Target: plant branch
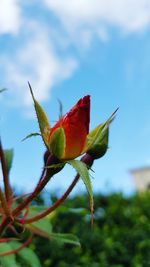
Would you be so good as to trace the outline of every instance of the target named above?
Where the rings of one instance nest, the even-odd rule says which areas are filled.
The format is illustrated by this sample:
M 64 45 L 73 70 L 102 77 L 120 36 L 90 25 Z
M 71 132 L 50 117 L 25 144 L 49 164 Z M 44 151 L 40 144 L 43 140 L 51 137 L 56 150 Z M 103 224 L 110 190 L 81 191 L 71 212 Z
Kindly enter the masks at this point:
M 23 218 L 21 219 L 17 219 L 18 222 L 26 224 L 28 223 L 32 223 L 33 222 L 41 219 L 49 214 L 57 208 L 68 196 L 78 181 L 80 177 L 80 176 L 81 175 L 77 174 L 74 179 L 73 181 L 66 191 L 53 205 L 43 212 L 31 218 L 27 219 Z M 90 167 L 91 167 L 94 161 L 90 155 L 86 154 L 81 158 L 81 161 L 88 165 Z
M 61 170 L 59 168 L 55 169 L 56 168 L 50 168 L 49 170 L 48 168 L 44 177 L 40 177 L 40 179 L 37 185 L 34 190 L 28 197 L 23 200 L 23 202 L 18 205 L 12 212 L 13 215 L 15 216 L 19 214 L 25 207 L 27 207 L 30 202 L 41 192 L 48 182 L 53 175 L 57 173 L 57 172 Z M 58 163 L 58 159 L 57 159 L 52 155 L 50 155 L 48 159 L 48 165 L 52 165 Z M 42 173 L 44 174 L 44 170 Z
M 26 224 L 29 223 L 31 223 L 40 219 L 41 219 L 49 214 L 57 208 L 68 196 L 78 181 L 80 177 L 80 176 L 81 175 L 77 174 L 73 181 L 66 191 L 53 205 L 43 212 L 39 214 L 38 215 L 28 219 L 17 219 L 18 222 Z
M 12 193 L 11 186 L 10 186 L 8 177 L 6 165 L 4 153 L 2 146 L 1 139 L 0 142 L 0 156 L 2 169 L 3 177 L 4 187 L 5 195 L 7 202 L 11 203 L 10 202 L 12 196 Z
M 50 178 L 50 177 L 45 176 L 43 179 L 41 179 L 34 191 L 17 206 L 12 212 L 13 215 L 15 216 L 19 214 L 23 209 L 27 207 L 30 202 L 39 194 L 46 185 L 48 182 Z
M 7 202 L 5 198 L 5 196 L 2 190 L 1 189 L 0 187 L 0 200 L 2 209 L 2 213 L 8 216 L 11 216 L 10 210 L 9 210 Z
M 17 253 L 30 243 L 32 241 L 33 235 L 30 235 L 26 241 L 16 249 L 1 253 L 0 252 L 0 257 L 3 256 L 11 255 L 12 254 L 16 254 Z

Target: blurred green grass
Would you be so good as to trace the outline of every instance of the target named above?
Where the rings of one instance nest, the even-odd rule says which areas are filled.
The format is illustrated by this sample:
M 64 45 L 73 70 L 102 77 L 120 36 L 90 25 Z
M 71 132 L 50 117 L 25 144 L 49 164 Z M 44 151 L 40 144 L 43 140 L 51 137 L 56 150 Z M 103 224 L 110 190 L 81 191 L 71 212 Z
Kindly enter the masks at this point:
M 77 267 L 81 266 L 88 267 L 105 267 L 109 266 L 114 267 L 121 267 L 125 266 L 138 267 L 146 267 L 150 266 L 150 192 L 146 190 L 146 192 L 127 197 L 117 193 L 106 196 L 98 194 L 94 196 L 95 206 L 94 224 L 91 228 L 91 218 L 89 208 L 88 195 L 79 195 L 69 199 L 64 202 L 63 206 L 59 207 L 55 212 L 51 218 L 54 232 L 73 233 L 79 237 L 81 244 L 81 248 L 69 244 L 63 245 L 56 242 L 52 242 L 40 237 L 36 237 L 31 245 L 38 255 L 43 266 L 72 267 Z

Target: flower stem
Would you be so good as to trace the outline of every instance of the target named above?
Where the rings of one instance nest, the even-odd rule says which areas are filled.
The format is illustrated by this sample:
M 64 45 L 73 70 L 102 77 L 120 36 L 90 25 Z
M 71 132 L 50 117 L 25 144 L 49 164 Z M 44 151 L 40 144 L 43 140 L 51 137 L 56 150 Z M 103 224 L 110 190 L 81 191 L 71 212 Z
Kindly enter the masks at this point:
M 0 226 L 0 236 L 1 236 L 6 227 L 12 222 L 12 218 L 10 217 L 5 217 Z
M 44 177 L 40 177 L 40 179 L 36 187 L 33 192 L 26 197 L 12 212 L 12 216 L 14 216 L 14 217 L 19 214 L 20 214 L 23 209 L 27 207 L 30 202 L 39 194 L 46 185 L 50 179 L 50 178 L 58 171 L 52 168 L 51 170 L 49 169 Z M 8 216 L 10 217 L 5 217 L 0 226 L 0 235 L 2 235 L 2 233 L 7 226 L 11 223 L 12 219 L 12 217 Z M 52 155 L 51 155 L 49 159 L 49 165 L 57 163 L 58 160 Z
M 42 179 L 41 179 L 34 191 L 17 206 L 12 212 L 12 213 L 14 216 L 19 214 L 25 207 L 27 207 L 30 202 L 40 193 L 47 183 L 49 180 L 51 178 L 46 176 Z
M 12 193 L 11 186 L 10 186 L 7 172 L 6 163 L 4 153 L 2 146 L 1 139 L 0 142 L 0 157 L 2 169 L 3 176 L 4 188 L 6 200 L 9 204 L 12 198 Z M 9 207 L 8 208 L 9 210 Z
M 37 185 L 34 190 L 28 197 L 23 200 L 23 202 L 18 205 L 12 212 L 13 215 L 15 216 L 19 214 L 23 209 L 27 207 L 30 202 L 41 192 L 48 182 L 53 175 L 58 172 L 57 169 L 55 169 L 51 168 L 53 169 L 48 169 L 44 177 L 43 178 L 41 177 Z M 49 161 L 49 165 L 56 164 L 58 160 L 52 155 L 50 155 Z M 44 175 L 44 172 L 43 173 Z
M 31 223 L 40 219 L 41 219 L 49 214 L 53 211 L 65 200 L 72 190 L 78 181 L 80 176 L 81 175 L 77 174 L 73 181 L 66 191 L 53 205 L 43 212 L 39 214 L 38 215 L 31 218 L 25 220 L 23 219 L 18 219 L 17 221 L 24 223 L 24 224 Z
M 7 202 L 5 198 L 5 196 L 2 190 L 1 189 L 0 187 L 0 201 L 3 212 L 5 215 L 10 216 L 10 211 L 8 207 Z
M 46 216 L 56 209 L 68 196 L 78 181 L 80 177 L 80 176 L 81 175 L 77 174 L 74 179 L 73 181 L 66 191 L 53 205 L 43 212 L 31 218 L 27 219 L 23 218 L 21 219 L 17 219 L 17 221 L 24 224 L 31 223 L 35 221 L 39 220 Z M 90 155 L 86 154 L 81 158 L 81 161 L 85 163 L 90 167 L 91 167 L 94 161 Z

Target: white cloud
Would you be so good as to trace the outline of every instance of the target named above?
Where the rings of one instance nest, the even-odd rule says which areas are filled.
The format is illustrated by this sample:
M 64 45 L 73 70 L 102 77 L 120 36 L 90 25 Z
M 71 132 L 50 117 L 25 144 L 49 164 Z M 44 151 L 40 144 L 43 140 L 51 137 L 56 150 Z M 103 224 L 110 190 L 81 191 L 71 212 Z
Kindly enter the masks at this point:
M 135 32 L 145 28 L 150 22 L 150 0 L 88 0 L 82 0 L 78 1 L 74 0 L 70 1 L 71 0 L 45 0 L 46 6 L 58 17 L 65 28 L 70 34 L 79 34 L 79 35 L 87 29 L 90 33 L 91 32 L 98 34 L 104 38 L 108 38 L 107 32 L 108 26 L 114 26 L 118 28 L 124 32 Z
M 27 81 L 30 81 L 35 93 L 37 100 L 42 101 L 47 100 L 50 95 L 50 91 L 53 86 L 62 80 L 70 76 L 77 66 L 76 60 L 70 57 L 66 57 L 65 59 L 61 59 L 56 53 L 48 38 L 48 34 L 45 29 L 43 32 L 40 30 L 40 26 L 35 24 L 32 30 L 25 43 L 16 51 L 14 55 L 10 57 L 6 57 L 1 60 L 1 63 L 3 66 L 8 87 L 12 89 L 14 104 L 21 103 L 21 105 L 31 106 L 32 100 L 28 90 Z
M 60 26 L 56 22 L 55 26 L 50 19 L 44 20 L 34 12 L 34 7 L 36 0 L 32 3 L 28 0 L 24 6 L 18 0 L 1 0 L 0 13 L 0 34 L 7 33 L 15 34 L 13 41 L 13 47 L 9 48 L 8 53 L 3 54 L 3 50 L 0 51 L 0 67 L 3 74 L 3 85 L 12 89 L 14 104 L 19 103 L 30 107 L 31 99 L 27 85 L 27 81 L 30 81 L 38 100 L 41 101 L 48 99 L 52 87 L 62 80 L 71 76 L 79 64 L 77 56 L 79 50 L 84 52 L 90 45 L 95 35 L 103 41 L 109 40 L 109 27 L 115 27 L 119 29 L 121 33 L 129 33 L 141 31 L 147 27 L 150 23 L 150 0 L 79 0 L 81 1 L 73 0 L 44 0 L 41 5 L 44 3 L 49 9 L 60 21 Z M 73 48 L 73 52 L 78 48 L 76 55 L 72 52 L 73 56 L 68 55 L 69 48 Z M 30 13 L 26 13 L 28 9 L 33 9 L 32 19 Z M 63 54 L 63 57 L 58 54 L 59 48 Z
M 20 12 L 20 8 L 17 0 L 1 0 L 0 3 L 0 34 L 9 33 L 17 33 L 17 32 L 19 29 L 21 22 Z

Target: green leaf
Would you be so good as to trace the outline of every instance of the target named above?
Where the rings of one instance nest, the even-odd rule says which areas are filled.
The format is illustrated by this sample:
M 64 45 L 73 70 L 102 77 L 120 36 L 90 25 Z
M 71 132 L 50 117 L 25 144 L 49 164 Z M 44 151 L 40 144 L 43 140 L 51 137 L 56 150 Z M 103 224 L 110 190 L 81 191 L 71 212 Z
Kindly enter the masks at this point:
M 52 229 L 52 226 L 50 222 L 50 220 L 47 216 L 39 220 L 34 222 L 27 225 L 27 227 L 34 230 L 34 226 L 35 227 L 41 231 L 45 232 L 47 234 L 51 233 Z M 28 218 L 31 218 L 37 215 L 41 212 L 45 211 L 47 208 L 43 206 L 44 207 L 30 207 L 30 209 L 29 213 Z
M 37 136 L 41 136 L 41 134 L 37 133 L 32 133 L 28 135 L 23 139 L 21 140 L 24 141 L 29 138 Z
M 31 223 L 25 226 L 28 228 L 36 234 L 44 237 L 49 239 L 53 241 L 57 241 L 63 243 L 69 243 L 75 245 L 80 245 L 79 241 L 77 237 L 71 234 L 64 234 L 56 233 L 52 233 L 52 227 L 50 221 L 50 216 L 54 216 L 51 214 L 48 215 L 42 219 L 39 220 L 35 222 Z M 40 213 L 39 212 L 39 211 L 43 211 L 47 209 L 46 208 L 38 207 L 31 207 L 30 209 L 29 218 L 34 216 Z
M 24 266 L 26 266 L 26 264 L 30 265 L 30 267 L 41 267 L 40 261 L 39 260 L 35 252 L 29 248 L 27 247 L 24 248 L 20 251 L 17 253 L 19 257 L 23 259 L 24 261 Z M 17 249 L 20 245 L 21 247 L 21 243 L 13 241 L 13 242 L 10 243 L 10 244 L 13 249 Z
M 44 111 L 40 105 L 39 104 L 34 97 L 32 89 L 30 83 L 28 83 L 29 85 L 30 90 L 34 103 L 34 105 L 38 121 L 39 126 L 43 141 L 47 148 L 48 148 L 48 138 L 50 131 L 50 127 L 47 116 L 46 115 Z
M 50 139 L 49 147 L 53 155 L 54 155 L 59 159 L 61 159 L 62 158 L 64 154 L 65 144 L 65 138 L 64 129 L 62 127 L 58 127 L 60 128 L 57 128 L 51 136 Z
M 21 266 L 17 264 L 15 254 L 10 254 L 12 255 L 2 256 L 0 258 L 0 262 L 2 266 L 3 267 L 17 267 Z M 10 251 L 12 250 L 12 246 L 11 248 L 10 244 L 6 243 L 2 243 L 1 245 L 0 243 L 0 253 L 4 253 L 5 252 Z
M 93 214 L 93 195 L 91 182 L 90 178 L 89 171 L 86 164 L 78 160 L 70 160 L 66 162 L 68 163 L 78 172 L 82 179 L 86 187 L 88 194 L 89 192 L 90 202 L 90 208 L 92 216 Z
M 8 149 L 4 150 L 4 155 L 6 164 L 7 174 L 9 175 L 10 170 L 12 166 L 13 154 L 13 149 Z
M 71 234 L 54 233 L 53 233 L 52 232 L 49 236 L 49 239 L 52 240 L 56 241 L 60 243 L 64 243 L 71 244 L 75 245 L 80 246 L 80 244 L 79 240 L 75 235 Z

